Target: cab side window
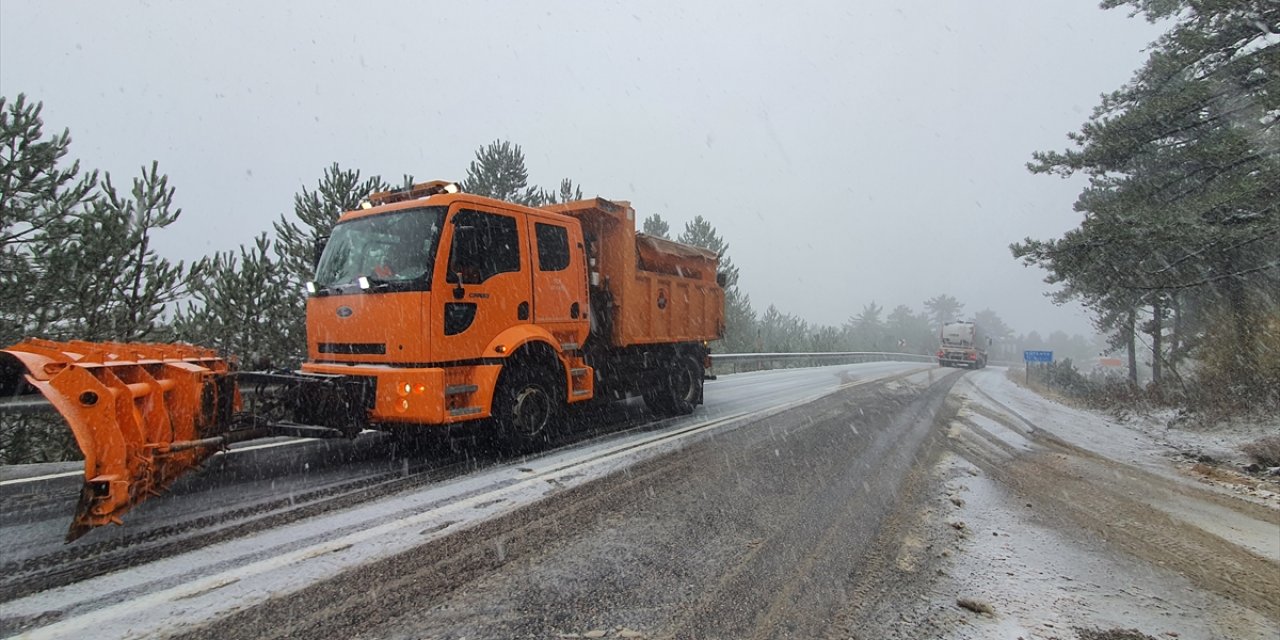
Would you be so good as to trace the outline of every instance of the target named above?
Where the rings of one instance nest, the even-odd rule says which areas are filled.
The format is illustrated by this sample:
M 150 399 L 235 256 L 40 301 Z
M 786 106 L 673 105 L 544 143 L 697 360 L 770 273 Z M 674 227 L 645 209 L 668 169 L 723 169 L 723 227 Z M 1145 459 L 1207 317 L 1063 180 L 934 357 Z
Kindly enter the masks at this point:
M 535 223 L 535 229 L 538 257 L 538 268 L 542 271 L 558 271 L 566 269 L 570 263 L 568 233 L 566 228 L 551 224 Z
M 500 273 L 520 271 L 520 245 L 516 219 L 510 216 L 472 210 L 463 210 L 453 217 L 454 231 L 448 270 L 451 276 L 460 277 L 461 284 L 478 284 Z

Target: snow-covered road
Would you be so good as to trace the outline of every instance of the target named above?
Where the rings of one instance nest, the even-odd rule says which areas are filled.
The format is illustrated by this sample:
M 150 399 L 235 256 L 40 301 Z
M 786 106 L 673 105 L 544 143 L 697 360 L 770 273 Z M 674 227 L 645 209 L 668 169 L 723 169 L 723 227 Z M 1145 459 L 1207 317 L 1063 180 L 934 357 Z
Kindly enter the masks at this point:
M 839 390 L 913 372 L 929 377 L 931 366 L 907 363 L 873 363 L 740 374 L 707 383 L 707 404 L 691 417 L 652 423 L 601 436 L 527 459 L 490 462 L 477 470 L 338 511 L 321 514 L 205 546 L 194 551 L 153 558 L 139 552 L 126 568 L 0 603 L 0 630 L 23 630 L 30 637 L 54 637 L 91 632 L 94 637 L 132 637 L 168 633 L 294 590 L 342 571 L 420 545 L 486 519 L 734 427 Z M 281 475 L 280 469 L 319 462 L 316 474 L 356 474 L 384 471 L 389 462 L 376 459 L 377 444 L 355 442 L 348 446 L 370 450 L 346 457 L 323 454 L 346 443 L 304 443 L 224 457 L 242 471 L 233 481 L 179 491 L 182 495 L 146 502 L 125 527 L 111 532 L 162 525 L 167 508 L 198 521 L 202 514 L 184 512 L 178 503 L 205 502 L 230 511 L 264 498 L 266 488 L 277 494 L 298 490 L 315 475 L 303 472 L 298 478 Z M 0 525 L 0 544 L 16 551 L 27 537 L 60 535 L 47 519 Z M 264 480 L 243 471 L 249 458 L 263 467 Z
M 635 404 L 618 408 L 619 427 L 590 434 L 534 457 L 474 459 L 460 468 L 403 471 L 414 482 L 391 491 L 220 539 L 213 533 L 193 552 L 141 553 L 130 566 L 0 602 L 0 631 L 32 637 L 142 637 L 189 633 L 199 637 L 380 637 L 590 634 L 607 637 L 738 635 L 977 639 L 1174 638 L 1275 639 L 1280 633 L 1280 509 L 1266 491 L 1244 492 L 1210 482 L 1173 457 L 1168 433 L 1052 401 L 1018 385 L 1000 368 L 963 372 L 913 364 L 879 363 L 726 376 L 707 385 L 708 404 L 688 418 L 651 422 Z M 204 497 L 219 506 L 239 489 L 255 499 L 274 484 L 288 495 L 307 482 L 341 473 L 389 474 L 405 460 L 379 460 L 387 445 L 374 437 L 349 443 L 345 456 L 331 452 L 339 443 L 305 442 L 233 455 L 180 496 L 148 502 L 130 527 L 159 531 L 157 515 Z M 260 479 L 245 470 L 272 459 L 283 468 L 264 468 Z M 0 536 L 26 525 L 0 523 Z

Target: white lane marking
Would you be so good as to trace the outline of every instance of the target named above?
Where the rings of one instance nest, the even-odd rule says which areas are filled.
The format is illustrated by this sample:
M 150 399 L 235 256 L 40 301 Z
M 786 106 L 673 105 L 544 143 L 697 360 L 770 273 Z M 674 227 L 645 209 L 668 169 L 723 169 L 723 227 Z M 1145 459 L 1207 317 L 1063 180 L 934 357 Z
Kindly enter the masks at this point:
M 0 486 L 6 486 L 84 475 L 84 471 L 78 470 L 24 478 L 20 478 L 0 481 Z M 315 438 L 303 438 L 278 442 L 240 447 L 226 451 L 215 452 L 215 456 L 220 455 L 233 454 L 262 449 L 266 449 L 297 444 L 313 440 Z
M 83 475 L 84 471 L 71 471 L 32 477 L 15 479 L 0 481 L 0 486 L 6 486 L 54 479 L 79 475 Z

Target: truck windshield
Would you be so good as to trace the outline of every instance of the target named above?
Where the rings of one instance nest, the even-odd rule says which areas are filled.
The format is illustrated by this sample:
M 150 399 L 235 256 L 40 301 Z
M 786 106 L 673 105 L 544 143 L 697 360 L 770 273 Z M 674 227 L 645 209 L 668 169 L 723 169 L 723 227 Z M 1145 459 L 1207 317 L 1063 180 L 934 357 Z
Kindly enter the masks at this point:
M 318 286 L 331 291 L 352 287 L 362 275 L 375 284 L 386 285 L 393 290 L 428 290 L 432 265 L 445 211 L 444 207 L 425 207 L 360 218 L 335 225 L 330 238 L 317 267 L 315 281 Z

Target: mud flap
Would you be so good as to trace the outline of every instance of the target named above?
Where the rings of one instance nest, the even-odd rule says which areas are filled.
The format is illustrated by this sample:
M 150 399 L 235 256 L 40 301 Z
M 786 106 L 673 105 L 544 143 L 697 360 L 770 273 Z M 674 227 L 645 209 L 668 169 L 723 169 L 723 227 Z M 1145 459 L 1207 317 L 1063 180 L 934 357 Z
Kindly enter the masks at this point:
M 173 344 L 59 342 L 28 340 L 0 351 L 0 392 L 8 403 L 41 394 L 67 422 L 84 456 L 85 472 L 80 501 L 66 540 L 72 541 L 96 526 L 119 522 L 122 515 L 135 505 L 167 488 L 179 476 L 197 467 L 231 439 L 223 437 L 241 403 L 234 382 L 228 377 L 228 364 L 209 349 Z

